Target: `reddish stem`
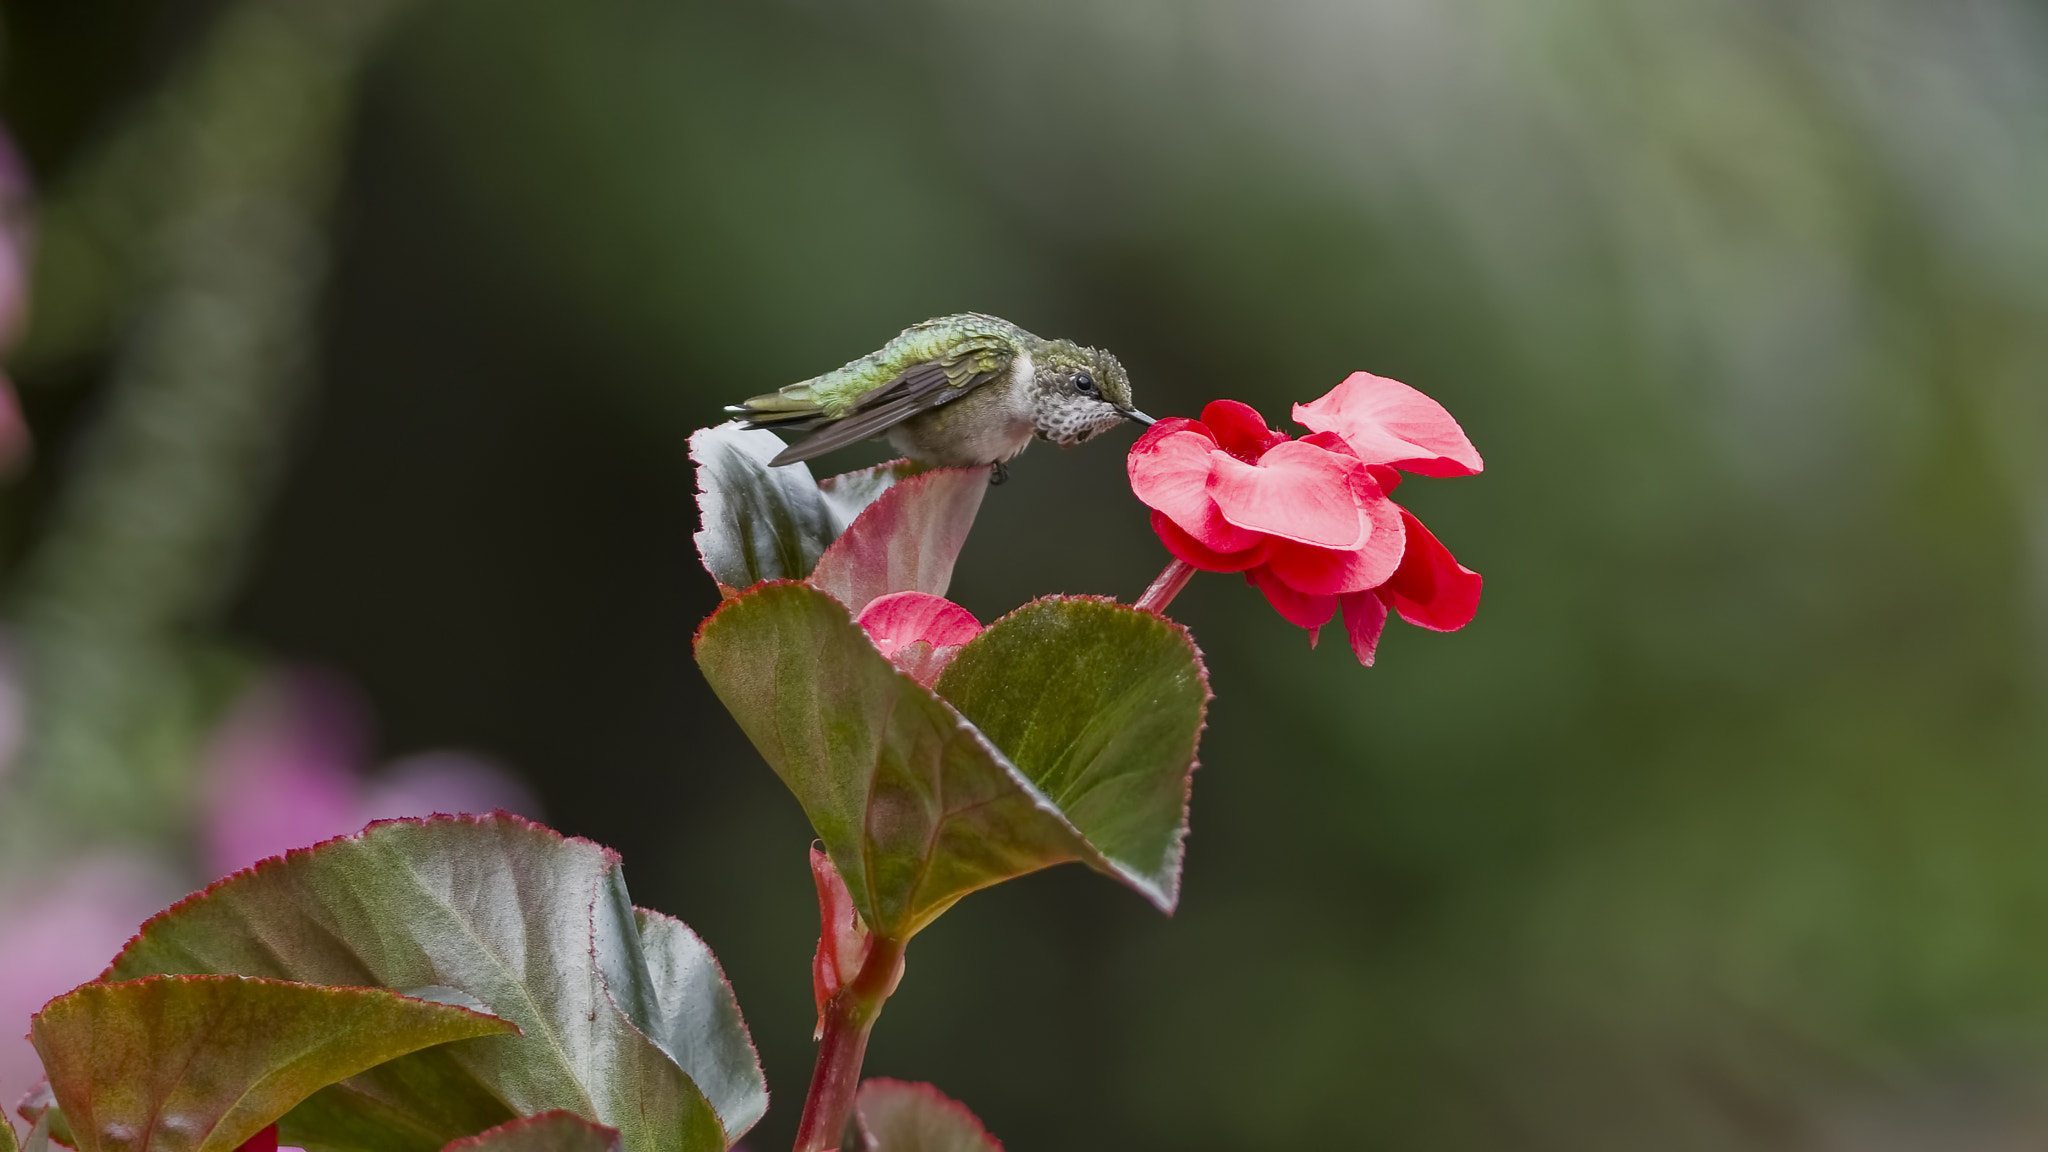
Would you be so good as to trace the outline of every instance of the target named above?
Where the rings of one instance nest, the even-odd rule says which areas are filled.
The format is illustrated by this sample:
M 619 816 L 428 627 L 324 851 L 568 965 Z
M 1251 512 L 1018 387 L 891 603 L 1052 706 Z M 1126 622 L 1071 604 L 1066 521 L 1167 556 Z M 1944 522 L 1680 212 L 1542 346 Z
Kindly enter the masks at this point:
M 827 1007 L 816 1065 L 793 1152 L 832 1152 L 838 1148 L 854 1108 L 866 1043 L 875 1020 L 902 974 L 904 945 L 899 941 L 876 935 L 857 977 L 834 997 Z
M 1194 566 L 1176 557 L 1162 571 L 1136 602 L 1135 607 L 1163 615 L 1167 607 L 1189 581 L 1197 570 Z

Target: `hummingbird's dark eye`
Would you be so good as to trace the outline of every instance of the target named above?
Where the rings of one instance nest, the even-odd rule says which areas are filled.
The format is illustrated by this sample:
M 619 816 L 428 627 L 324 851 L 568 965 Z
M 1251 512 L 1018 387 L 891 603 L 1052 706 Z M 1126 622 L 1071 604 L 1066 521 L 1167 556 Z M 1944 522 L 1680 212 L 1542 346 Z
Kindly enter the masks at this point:
M 1074 379 L 1073 383 L 1076 390 L 1085 395 L 1098 395 L 1098 389 L 1092 376 L 1084 371 L 1077 374 Z

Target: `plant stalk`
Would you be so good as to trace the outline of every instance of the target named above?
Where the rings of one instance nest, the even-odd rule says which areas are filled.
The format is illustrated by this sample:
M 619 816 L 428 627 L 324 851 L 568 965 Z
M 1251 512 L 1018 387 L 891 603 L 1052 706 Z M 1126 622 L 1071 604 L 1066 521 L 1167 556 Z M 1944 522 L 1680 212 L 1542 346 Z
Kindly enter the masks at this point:
M 1198 569 L 1176 556 L 1162 571 L 1136 602 L 1135 607 L 1162 615 L 1173 600 L 1186 585 Z
M 875 935 L 859 974 L 828 1003 L 816 1064 L 793 1152 L 831 1152 L 839 1148 L 854 1108 L 866 1043 L 884 1002 L 894 990 L 903 970 L 904 942 Z

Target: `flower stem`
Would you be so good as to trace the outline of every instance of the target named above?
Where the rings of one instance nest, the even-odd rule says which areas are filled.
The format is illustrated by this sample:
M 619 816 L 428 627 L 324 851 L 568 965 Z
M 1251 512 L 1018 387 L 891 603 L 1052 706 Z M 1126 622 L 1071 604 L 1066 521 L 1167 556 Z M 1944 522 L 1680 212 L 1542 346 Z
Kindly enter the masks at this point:
M 816 1064 L 793 1152 L 831 1152 L 839 1147 L 854 1108 L 866 1043 L 877 1016 L 902 975 L 904 942 L 876 935 L 858 975 L 832 999 L 827 1008 Z
M 1165 610 L 1198 570 L 1193 565 L 1176 557 L 1162 571 L 1136 602 L 1135 607 L 1164 615 Z

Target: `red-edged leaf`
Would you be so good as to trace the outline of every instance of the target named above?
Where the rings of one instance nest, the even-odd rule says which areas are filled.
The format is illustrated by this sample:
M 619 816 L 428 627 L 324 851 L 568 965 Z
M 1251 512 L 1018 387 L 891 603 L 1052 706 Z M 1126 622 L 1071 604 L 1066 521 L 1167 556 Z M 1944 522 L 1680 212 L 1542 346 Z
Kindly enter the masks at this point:
M 987 468 L 935 470 L 900 480 L 864 509 L 819 558 L 809 577 L 811 583 L 843 602 L 856 616 L 876 598 L 899 592 L 920 592 L 943 598 L 956 562 L 989 485 Z
M 764 1074 L 729 981 L 708 945 L 680 920 L 642 907 L 632 909 L 655 1002 L 633 1012 L 635 1023 L 680 1066 L 711 1105 L 733 1140 L 764 1116 L 769 1102 Z M 614 988 L 629 982 L 616 974 L 610 978 Z
M 932 1085 L 879 1078 L 863 1081 L 858 1091 L 853 1122 L 842 1152 L 1002 1152 L 1002 1146 L 964 1105 L 944 1095 Z
M 619 1128 L 629 1152 L 722 1150 L 765 1111 L 765 1089 L 730 994 L 700 942 L 667 918 L 635 915 L 616 853 L 501 814 L 385 822 L 240 872 L 152 920 L 114 963 L 110 979 L 161 973 L 227 972 L 322 984 L 449 990 L 434 996 L 483 1004 L 524 1032 L 410 1055 L 318 1093 L 283 1121 L 285 1141 L 306 1148 L 423 1152 L 521 1115 L 562 1107 Z
M 822 555 L 868 505 L 899 480 L 923 471 L 923 465 L 901 460 L 818 482 L 804 463 L 772 468 L 767 462 L 784 447 L 774 434 L 729 423 L 695 432 L 690 439 L 690 457 L 697 465 L 700 528 L 693 538 L 706 569 L 727 592 L 743 589 L 763 580 L 807 577 Z
M 85 985 L 48 1005 L 33 1019 L 31 1035 L 80 1152 L 228 1152 L 256 1137 L 313 1092 L 398 1057 L 437 1045 L 515 1031 L 506 1020 L 373 988 L 330 987 L 232 976 L 182 976 Z
M 442 1152 L 622 1152 L 620 1133 L 614 1129 L 590 1122 L 567 1110 L 552 1110 L 509 1122 L 474 1136 L 451 1142 Z
M 1043 867 L 1079 858 L 1115 872 L 1044 795 L 951 707 L 884 658 L 839 601 L 803 583 L 780 582 L 760 586 L 722 605 L 697 634 L 696 657 L 708 681 L 770 765 L 797 797 L 843 878 L 864 922 L 875 932 L 900 940 L 908 938 L 965 893 Z
M 1187 790 L 1208 691 L 1199 658 L 1183 630 L 1155 615 L 1095 598 L 1040 600 L 991 626 L 963 648 L 938 681 L 938 697 L 881 657 L 838 602 L 802 584 L 767 584 L 724 604 L 699 633 L 696 656 L 708 680 L 769 763 L 801 801 L 867 925 L 883 935 L 904 940 L 966 892 L 1052 864 L 1078 859 L 1134 888 L 1167 911 L 1176 900 Z

